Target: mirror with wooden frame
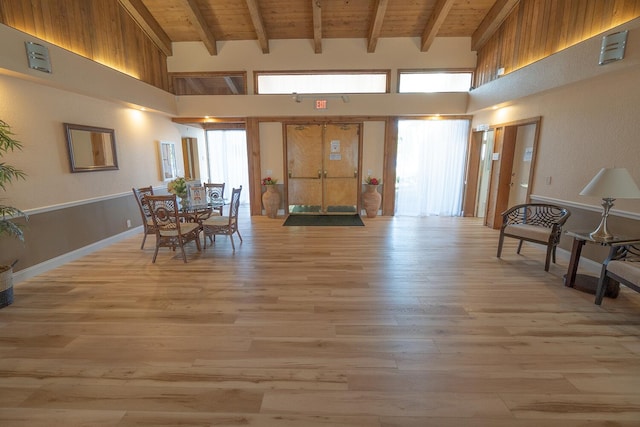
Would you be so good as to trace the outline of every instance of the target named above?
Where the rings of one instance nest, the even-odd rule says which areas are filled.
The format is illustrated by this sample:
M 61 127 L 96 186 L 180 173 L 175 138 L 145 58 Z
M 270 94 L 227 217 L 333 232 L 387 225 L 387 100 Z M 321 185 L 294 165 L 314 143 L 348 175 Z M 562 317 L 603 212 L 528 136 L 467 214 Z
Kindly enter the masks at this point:
M 108 170 L 118 170 L 115 136 L 115 131 L 111 129 L 89 126 L 66 123 L 64 125 L 70 161 L 71 172 L 84 172 Z

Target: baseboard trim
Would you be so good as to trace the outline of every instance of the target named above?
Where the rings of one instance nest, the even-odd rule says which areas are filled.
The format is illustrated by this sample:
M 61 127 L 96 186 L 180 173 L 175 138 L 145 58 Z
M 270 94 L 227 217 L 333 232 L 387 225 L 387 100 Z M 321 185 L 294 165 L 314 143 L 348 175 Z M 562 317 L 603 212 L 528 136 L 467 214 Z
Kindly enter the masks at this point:
M 14 285 L 33 277 L 61 266 L 67 263 L 75 260 L 120 241 L 131 237 L 142 232 L 144 227 L 139 226 L 113 236 L 59 256 L 13 273 L 13 281 Z

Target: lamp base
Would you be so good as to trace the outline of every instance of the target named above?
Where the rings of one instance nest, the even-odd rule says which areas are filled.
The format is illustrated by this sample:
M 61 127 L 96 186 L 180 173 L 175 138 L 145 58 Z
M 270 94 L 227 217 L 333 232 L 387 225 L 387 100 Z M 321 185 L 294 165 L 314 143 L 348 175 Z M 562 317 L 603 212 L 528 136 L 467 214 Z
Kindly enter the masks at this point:
M 611 208 L 615 199 L 611 198 L 603 198 L 603 202 L 602 205 L 603 209 L 602 218 L 600 223 L 598 227 L 594 231 L 589 234 L 594 239 L 599 240 L 603 240 L 610 239 L 614 236 L 608 231 L 607 224 L 607 219 Z

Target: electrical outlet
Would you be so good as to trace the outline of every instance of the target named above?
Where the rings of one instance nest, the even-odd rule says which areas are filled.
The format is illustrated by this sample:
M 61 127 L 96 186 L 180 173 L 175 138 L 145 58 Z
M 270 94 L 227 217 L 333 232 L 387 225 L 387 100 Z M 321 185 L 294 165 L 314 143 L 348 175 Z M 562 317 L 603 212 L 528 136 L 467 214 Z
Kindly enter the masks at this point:
M 131 221 L 132 220 L 128 219 L 127 218 L 126 223 L 127 228 L 131 228 Z

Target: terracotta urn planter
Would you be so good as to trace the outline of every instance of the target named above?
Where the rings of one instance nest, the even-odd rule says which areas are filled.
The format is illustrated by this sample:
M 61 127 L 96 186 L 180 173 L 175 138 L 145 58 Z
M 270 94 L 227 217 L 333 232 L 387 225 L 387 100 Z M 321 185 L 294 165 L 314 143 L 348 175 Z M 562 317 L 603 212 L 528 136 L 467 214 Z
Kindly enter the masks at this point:
M 381 194 L 377 191 L 378 185 L 367 184 L 365 187 L 365 191 L 362 195 L 362 199 L 364 208 L 366 212 L 366 216 L 369 218 L 373 218 L 376 217 L 380 208 L 382 198 Z
M 280 204 L 280 195 L 275 184 L 270 185 L 265 185 L 266 191 L 262 195 L 262 200 L 263 204 L 266 214 L 269 218 L 276 218 Z

